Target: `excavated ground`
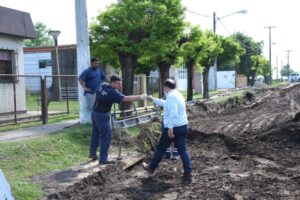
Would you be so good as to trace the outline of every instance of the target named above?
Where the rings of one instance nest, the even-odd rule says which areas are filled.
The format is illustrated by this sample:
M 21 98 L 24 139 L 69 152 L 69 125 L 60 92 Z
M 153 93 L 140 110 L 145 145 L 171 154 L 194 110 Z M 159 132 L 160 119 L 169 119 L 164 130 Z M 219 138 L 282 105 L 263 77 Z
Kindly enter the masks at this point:
M 116 164 L 86 178 L 63 191 L 49 195 L 48 199 L 138 199 L 265 199 L 300 199 L 300 85 L 294 85 L 284 89 L 270 89 L 260 90 L 253 93 L 247 93 L 242 99 L 238 98 L 230 99 L 226 104 L 198 103 L 188 108 L 189 112 L 190 130 L 188 146 L 191 155 L 193 170 L 193 180 L 189 183 L 181 180 L 182 166 L 181 161 L 163 160 L 153 177 L 146 174 L 138 165 L 124 172 L 120 164 Z M 150 141 L 150 149 L 155 147 L 153 143 L 153 136 L 149 136 L 149 129 L 143 131 L 139 138 L 140 142 Z M 145 129 L 149 128 L 148 124 Z

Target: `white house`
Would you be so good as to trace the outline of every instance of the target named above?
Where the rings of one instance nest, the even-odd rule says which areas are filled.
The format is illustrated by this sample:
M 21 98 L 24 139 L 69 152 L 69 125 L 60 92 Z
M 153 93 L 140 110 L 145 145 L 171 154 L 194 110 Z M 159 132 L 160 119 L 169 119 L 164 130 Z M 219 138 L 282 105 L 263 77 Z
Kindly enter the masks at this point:
M 26 106 L 25 85 L 24 78 L 17 76 L 14 77 L 13 75 L 24 75 L 23 54 L 23 39 L 32 39 L 36 37 L 33 24 L 29 13 L 27 13 L 0 6 L 0 116 L 6 113 L 11 113 L 15 111 L 15 107 L 18 113 L 26 112 Z M 16 98 L 14 98 L 14 85 L 15 89 Z M 16 108 L 14 105 L 14 99 L 16 99 Z
M 24 75 L 43 75 L 50 76 L 54 74 L 53 67 L 56 61 L 52 59 L 52 54 L 55 50 L 55 46 L 45 46 L 41 47 L 24 47 L 23 52 L 24 50 Z M 40 92 L 40 82 L 31 78 L 26 78 L 25 81 L 26 89 L 32 92 Z M 66 62 L 66 58 L 71 56 L 65 54 L 64 52 L 63 56 L 60 56 L 61 69 L 59 70 L 62 72 L 61 75 L 67 74 L 70 75 L 77 75 L 77 73 L 72 73 L 74 74 L 68 73 L 64 68 L 66 64 L 70 68 L 76 68 L 72 64 L 72 62 Z M 58 47 L 59 55 L 63 53 L 64 51 L 72 49 L 76 49 L 76 44 L 71 44 L 69 45 L 59 45 Z M 47 81 L 47 87 L 49 88 L 52 84 L 52 78 L 48 76 Z

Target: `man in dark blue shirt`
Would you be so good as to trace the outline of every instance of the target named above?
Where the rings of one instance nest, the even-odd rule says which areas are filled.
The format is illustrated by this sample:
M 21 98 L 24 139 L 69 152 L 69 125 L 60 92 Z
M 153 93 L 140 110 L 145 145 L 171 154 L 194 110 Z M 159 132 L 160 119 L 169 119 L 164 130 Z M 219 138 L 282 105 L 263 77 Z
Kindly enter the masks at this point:
M 91 58 L 91 66 L 83 71 L 80 75 L 79 78 L 79 82 L 82 87 L 84 90 L 84 94 L 86 98 L 88 108 L 86 109 L 90 112 L 91 112 L 93 108 L 94 98 L 93 96 L 96 90 L 99 86 L 100 84 L 105 78 L 104 72 L 98 67 L 99 65 L 99 60 L 96 58 Z
M 139 95 L 134 95 L 126 96 L 116 90 L 120 90 L 122 85 L 122 79 L 116 75 L 112 75 L 110 79 L 110 83 L 105 82 L 101 83 L 99 88 L 95 93 L 95 100 L 92 115 L 93 130 L 90 147 L 90 156 L 93 160 L 97 160 L 98 158 L 96 154 L 97 148 L 100 144 L 100 155 L 99 164 L 107 164 L 111 162 L 108 159 L 108 152 L 109 146 L 111 142 L 112 133 L 112 129 L 110 119 L 110 112 L 111 108 L 114 103 L 129 102 L 140 100 L 147 100 L 147 94 Z

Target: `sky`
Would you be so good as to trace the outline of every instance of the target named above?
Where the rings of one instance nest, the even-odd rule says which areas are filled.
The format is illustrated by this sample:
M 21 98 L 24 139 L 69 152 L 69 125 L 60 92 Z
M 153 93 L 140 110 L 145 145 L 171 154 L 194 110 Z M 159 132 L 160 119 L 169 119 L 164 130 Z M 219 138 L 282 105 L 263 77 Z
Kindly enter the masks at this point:
M 221 18 L 216 25 L 216 32 L 221 35 L 227 36 L 236 32 L 241 32 L 251 37 L 257 42 L 264 41 L 264 55 L 269 61 L 269 29 L 264 27 L 275 26 L 272 30 L 272 43 L 271 47 L 272 57 L 273 77 L 276 77 L 276 67 L 278 63 L 279 71 L 282 65 L 287 65 L 287 50 L 291 50 L 289 58 L 290 65 L 293 70 L 300 72 L 300 48 L 299 44 L 300 28 L 296 23 L 296 19 L 300 19 L 300 14 L 296 0 L 216 0 L 182 0 L 183 5 L 187 11 L 185 12 L 186 20 L 190 22 L 194 25 L 199 25 L 203 29 L 213 30 L 213 12 L 215 12 L 217 17 Z M 0 0 L 0 6 L 8 7 L 14 9 L 30 13 L 32 19 L 34 23 L 41 22 L 45 24 L 49 29 L 56 30 L 60 30 L 61 34 L 58 38 L 58 44 L 76 44 L 75 11 L 74 0 Z M 89 23 L 101 12 L 105 11 L 110 4 L 118 1 L 115 0 L 86 0 Z M 241 10 L 247 10 L 247 14 L 231 14 Z

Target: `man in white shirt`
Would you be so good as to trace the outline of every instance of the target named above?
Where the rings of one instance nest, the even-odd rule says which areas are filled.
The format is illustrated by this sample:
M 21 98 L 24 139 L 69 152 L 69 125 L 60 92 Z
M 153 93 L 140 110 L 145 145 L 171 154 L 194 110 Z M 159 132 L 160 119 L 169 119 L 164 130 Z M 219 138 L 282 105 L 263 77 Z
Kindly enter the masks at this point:
M 166 96 L 166 100 L 159 99 L 149 96 L 148 98 L 153 101 L 156 105 L 164 107 L 163 116 L 163 124 L 162 133 L 158 144 L 156 150 L 155 154 L 150 164 L 143 163 L 142 165 L 145 170 L 150 173 L 154 173 L 155 170 L 162 158 L 167 149 L 173 141 L 177 148 L 183 163 L 184 173 L 183 178 L 191 179 L 191 173 L 192 171 L 190 157 L 186 148 L 186 142 L 188 131 L 188 123 L 186 111 L 185 101 L 181 93 L 176 90 L 176 85 L 175 81 L 171 79 L 167 79 L 164 83 L 164 91 Z

